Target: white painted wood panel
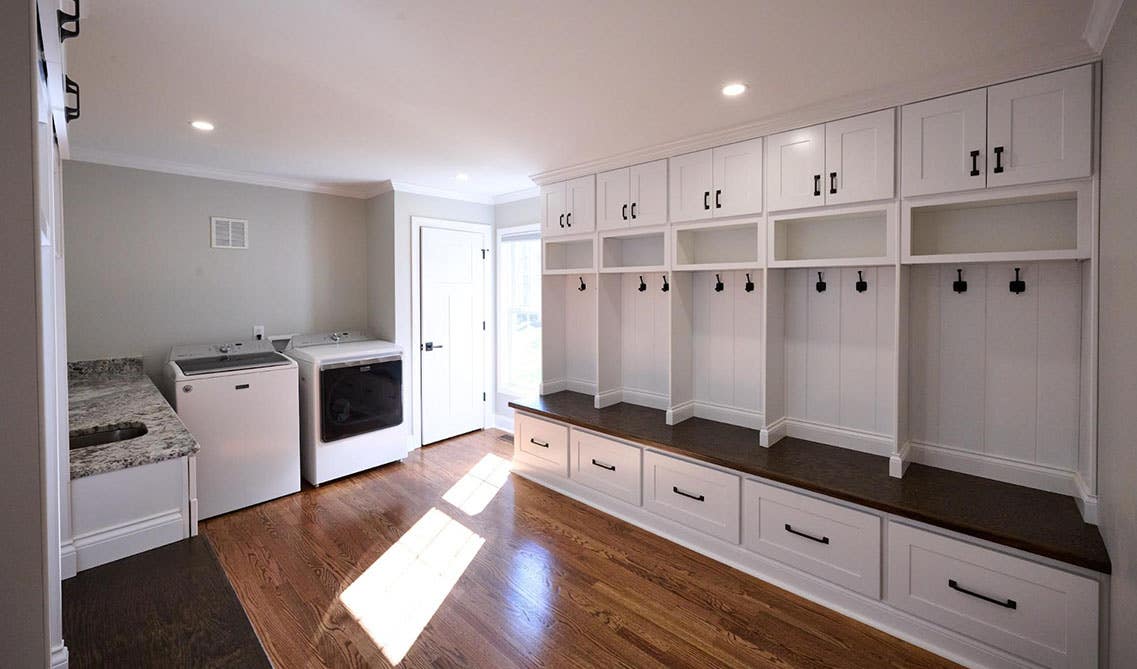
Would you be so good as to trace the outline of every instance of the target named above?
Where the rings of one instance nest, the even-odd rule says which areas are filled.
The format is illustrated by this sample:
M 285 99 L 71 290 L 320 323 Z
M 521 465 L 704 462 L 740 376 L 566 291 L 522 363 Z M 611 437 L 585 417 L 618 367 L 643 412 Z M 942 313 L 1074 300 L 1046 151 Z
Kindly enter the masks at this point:
M 710 149 L 669 158 L 669 213 L 671 222 L 676 222 L 708 219 L 712 217 L 710 202 L 713 189 L 713 163 L 712 150 Z
M 618 274 L 599 274 L 596 282 L 598 306 L 597 313 L 598 322 L 595 335 L 598 341 L 606 344 L 598 347 L 597 384 L 596 407 L 606 406 L 619 401 L 618 395 L 621 383 L 622 357 L 623 346 L 618 344 L 622 338 L 623 293 L 622 289 L 623 277 Z
M 563 477 L 568 477 L 569 450 L 568 443 L 568 428 L 562 424 L 537 418 L 523 413 L 517 413 L 515 419 L 515 458 L 543 471 Z
M 648 406 L 666 406 L 668 393 L 670 322 L 668 295 L 661 290 L 663 274 L 659 273 L 642 274 L 647 289 L 640 292 L 640 274 L 622 274 L 620 285 L 621 310 L 620 314 L 621 380 L 620 385 L 624 392 L 624 402 L 645 403 L 637 395 L 653 396 L 657 401 Z
M 988 267 L 986 361 L 986 413 L 993 418 L 985 423 L 985 451 L 990 454 L 1028 462 L 1034 461 L 1037 423 L 1038 299 L 1039 287 L 1033 266 L 1022 266 L 1021 276 L 1027 283 L 1027 291 L 1020 294 L 1011 293 L 1007 287 L 1014 274 L 1011 265 L 993 264 Z
M 906 105 L 902 109 L 901 134 L 902 192 L 905 197 L 981 188 L 986 186 L 987 89 L 980 89 Z M 973 163 L 971 152 L 977 152 Z
M 822 124 L 778 134 L 767 138 L 766 176 L 767 180 L 767 210 L 772 211 L 822 205 L 824 201 L 825 153 L 825 126 Z
M 543 392 L 569 389 L 581 392 L 593 392 L 596 385 L 597 355 L 596 329 L 597 319 L 597 275 L 584 273 L 580 275 L 545 275 L 542 282 L 542 364 Z M 582 277 L 587 287 L 585 291 L 578 290 Z
M 569 477 L 585 485 L 631 504 L 641 505 L 642 468 L 641 464 L 642 452 L 640 448 L 573 427 L 570 431 L 572 464 Z
M 735 409 L 758 414 L 762 409 L 762 346 L 763 324 L 761 275 L 757 272 L 749 272 L 754 281 L 754 291 L 745 292 L 746 271 L 693 273 L 693 316 L 692 331 L 694 400 L 728 410 Z M 716 274 L 722 277 L 724 290 L 715 292 Z
M 811 270 L 804 286 L 795 286 L 795 293 L 806 295 L 807 326 L 804 333 L 807 344 L 807 356 L 805 374 L 807 392 L 806 403 L 806 414 L 802 418 L 830 425 L 840 425 L 840 377 L 841 343 L 840 321 L 841 313 L 841 295 L 840 270 L 826 269 L 819 270 L 826 283 L 826 290 L 818 292 L 815 287 L 818 273 Z
M 1034 462 L 1073 471 L 1078 455 L 1073 448 L 1079 441 L 1082 321 L 1071 315 L 1082 316 L 1082 265 L 1061 262 L 1039 273 L 1038 312 L 1037 440 Z
M 889 357 L 891 350 L 878 350 L 878 314 L 876 294 L 881 288 L 878 281 L 876 268 L 855 269 L 846 268 L 839 270 L 839 280 L 836 285 L 842 305 L 840 309 L 839 410 L 839 422 L 843 426 L 865 431 L 878 431 L 877 418 L 877 372 L 881 357 Z M 857 271 L 861 272 L 868 286 L 865 292 L 856 292 Z M 886 274 L 893 268 L 885 268 Z
M 596 223 L 595 175 L 588 175 L 566 182 L 565 200 L 566 212 L 566 233 L 584 233 L 594 231 Z
M 540 187 L 540 220 L 542 235 L 553 236 L 569 232 L 564 223 L 564 216 L 566 212 L 566 182 L 560 182 Z
M 629 171 L 629 179 L 630 185 L 629 194 L 628 225 L 633 226 L 649 226 L 666 224 L 668 220 L 668 160 L 660 160 L 633 166 Z
M 763 204 L 763 138 L 749 140 L 715 148 L 712 150 L 714 191 L 712 195 L 712 209 L 713 217 L 725 217 L 761 213 Z
M 891 108 L 825 124 L 825 176 L 823 182 L 826 205 L 843 204 L 893 198 L 895 190 L 895 110 Z
M 629 225 L 630 217 L 628 211 L 631 203 L 629 169 L 623 168 L 617 170 L 601 173 L 596 176 L 596 226 L 597 230 L 622 229 Z
M 741 492 L 739 476 L 650 451 L 644 451 L 644 508 L 692 528 L 735 544 L 739 544 L 740 530 L 740 506 Z

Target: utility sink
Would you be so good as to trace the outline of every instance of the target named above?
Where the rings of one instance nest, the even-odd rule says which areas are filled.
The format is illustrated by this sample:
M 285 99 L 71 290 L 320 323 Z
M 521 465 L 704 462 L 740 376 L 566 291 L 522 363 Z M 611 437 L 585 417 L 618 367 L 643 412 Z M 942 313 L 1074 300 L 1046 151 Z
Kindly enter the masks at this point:
M 91 446 L 100 445 L 133 439 L 147 434 L 148 430 L 142 422 L 132 422 L 88 433 L 69 435 L 69 450 Z

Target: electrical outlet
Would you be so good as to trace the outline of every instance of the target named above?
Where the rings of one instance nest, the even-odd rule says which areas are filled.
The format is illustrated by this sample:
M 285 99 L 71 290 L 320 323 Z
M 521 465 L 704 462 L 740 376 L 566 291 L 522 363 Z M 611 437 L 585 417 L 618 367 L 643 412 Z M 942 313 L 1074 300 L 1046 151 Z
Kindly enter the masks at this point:
M 263 340 L 265 337 L 265 326 L 261 325 L 254 325 L 253 328 L 253 335 L 256 340 Z

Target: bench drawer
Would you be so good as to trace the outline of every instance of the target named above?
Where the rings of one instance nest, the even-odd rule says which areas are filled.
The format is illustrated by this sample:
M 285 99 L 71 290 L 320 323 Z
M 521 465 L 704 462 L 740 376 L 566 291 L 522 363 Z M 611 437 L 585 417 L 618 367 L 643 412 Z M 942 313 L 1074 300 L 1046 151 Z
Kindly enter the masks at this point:
M 644 506 L 651 511 L 692 528 L 733 543 L 739 543 L 740 477 L 735 475 L 647 450 L 644 454 Z
M 518 412 L 515 416 L 515 459 L 527 466 L 564 477 L 568 475 L 568 429 L 565 425 L 548 421 Z
M 619 442 L 588 432 L 572 428 L 570 434 L 572 465 L 569 477 L 582 484 L 638 507 L 641 503 L 642 470 L 641 466 L 642 448 Z
M 742 521 L 743 525 L 743 543 L 746 548 L 832 582 L 874 598 L 880 598 L 881 521 L 880 517 L 756 481 L 746 479 L 743 483 Z
M 1099 584 L 1095 580 L 891 521 L 888 528 L 888 553 L 887 600 L 896 607 L 1047 667 L 1097 667 Z

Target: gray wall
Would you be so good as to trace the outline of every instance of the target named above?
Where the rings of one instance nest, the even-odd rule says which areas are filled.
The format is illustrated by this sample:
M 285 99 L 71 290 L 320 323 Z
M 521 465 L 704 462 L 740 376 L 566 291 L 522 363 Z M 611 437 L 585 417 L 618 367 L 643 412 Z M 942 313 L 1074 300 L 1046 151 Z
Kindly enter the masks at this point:
M 0 583 L 0 665 L 15 667 L 45 666 L 48 661 L 45 512 L 44 467 L 41 454 L 39 369 L 40 365 L 36 270 L 38 246 L 35 194 L 35 133 L 36 121 L 34 15 L 31 1 L 23 0 L 0 4 L 0 120 L 0 167 L 0 311 L 0 340 L 4 343 L 3 381 L 0 385 L 0 423 L 3 427 L 0 448 L 3 458 L 0 476 L 0 532 L 3 541 Z
M 1107 43 L 1103 64 L 1102 147 L 1100 233 L 1099 428 L 1100 526 L 1112 559 L 1110 634 L 1112 668 L 1137 667 L 1137 637 L 1131 628 L 1137 608 L 1137 442 L 1133 439 L 1137 431 L 1137 352 L 1133 334 L 1137 329 L 1137 298 L 1133 295 L 1137 280 L 1137 190 L 1132 183 L 1137 160 L 1137 0 L 1125 2 Z
M 253 325 L 265 325 L 267 334 L 306 332 L 345 327 L 358 328 L 367 324 L 367 204 L 364 200 L 77 162 L 66 162 L 63 176 L 67 245 L 66 256 L 69 358 L 73 360 L 141 354 L 152 378 L 159 374 L 171 345 L 212 342 L 251 337 Z M 249 219 L 249 250 L 210 249 L 210 216 L 224 216 Z
M 501 229 L 539 223 L 539 197 L 534 197 L 512 202 L 495 205 L 494 218 L 496 229 Z M 512 424 L 513 410 L 508 406 L 508 402 L 516 398 L 496 390 L 495 395 L 495 413 L 499 425 L 506 426 Z M 495 262 L 494 273 L 495 299 L 496 301 L 497 271 L 497 266 Z M 496 370 L 497 358 L 497 347 L 495 342 L 494 353 Z

